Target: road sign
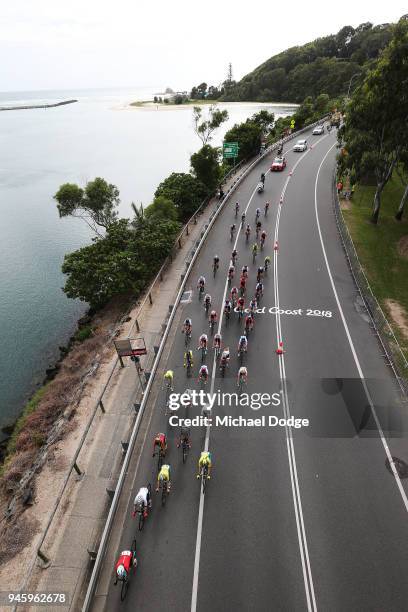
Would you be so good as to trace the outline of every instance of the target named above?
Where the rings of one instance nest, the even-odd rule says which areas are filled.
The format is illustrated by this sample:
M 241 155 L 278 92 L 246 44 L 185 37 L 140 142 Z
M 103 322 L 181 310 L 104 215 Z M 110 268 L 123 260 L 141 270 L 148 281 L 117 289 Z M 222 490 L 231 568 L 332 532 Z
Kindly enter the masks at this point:
M 223 145 L 223 157 L 226 158 L 234 158 L 238 156 L 238 152 L 239 148 L 238 142 L 229 142 L 231 143 L 224 142 Z
M 290 129 L 294 129 L 295 125 L 295 120 L 293 119 L 292 118 L 290 126 L 292 128 Z

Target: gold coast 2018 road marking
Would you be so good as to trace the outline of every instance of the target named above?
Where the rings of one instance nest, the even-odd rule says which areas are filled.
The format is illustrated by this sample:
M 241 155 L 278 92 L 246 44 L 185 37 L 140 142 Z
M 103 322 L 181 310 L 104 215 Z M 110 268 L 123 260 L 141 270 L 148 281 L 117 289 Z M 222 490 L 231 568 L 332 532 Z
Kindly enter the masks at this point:
M 295 309 L 289 309 L 279 308 L 275 306 L 273 307 L 262 307 L 255 310 L 256 314 L 288 315 L 295 316 L 309 316 L 318 317 L 333 318 L 333 313 L 329 310 L 314 309 L 310 308 L 305 309 L 301 308 Z M 246 314 L 250 311 L 247 307 L 244 311 Z M 236 307 L 234 312 L 238 313 L 238 307 Z

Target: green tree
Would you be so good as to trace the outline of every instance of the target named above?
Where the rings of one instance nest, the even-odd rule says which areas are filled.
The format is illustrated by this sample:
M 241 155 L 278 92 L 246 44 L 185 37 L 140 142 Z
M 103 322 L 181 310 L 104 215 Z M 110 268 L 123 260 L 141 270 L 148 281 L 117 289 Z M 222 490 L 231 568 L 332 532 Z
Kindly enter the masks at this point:
M 275 118 L 274 114 L 266 110 L 262 110 L 257 113 L 253 114 L 249 121 L 257 125 L 261 128 L 263 132 L 267 133 L 271 131 L 274 125 Z
M 207 194 L 205 186 L 196 178 L 190 174 L 182 173 L 173 173 L 161 183 L 156 190 L 154 197 L 163 196 L 171 200 L 174 204 L 178 212 L 179 219 L 183 221 L 187 220 L 195 211 L 199 206 Z
M 227 142 L 238 142 L 239 146 L 239 152 L 238 159 L 241 160 L 249 157 L 258 153 L 261 145 L 262 129 L 259 125 L 249 120 L 240 124 L 236 124 L 225 134 L 224 141 Z
M 376 225 L 379 217 L 381 202 L 381 195 L 385 186 L 390 179 L 407 142 L 408 134 L 408 21 L 401 20 L 394 29 L 394 37 L 373 70 L 369 72 L 363 83 L 354 93 L 347 112 L 347 120 L 345 130 L 340 136 L 345 139 L 348 154 L 345 163 L 359 175 L 363 173 L 374 173 L 376 180 L 376 191 L 374 197 L 371 221 Z
M 80 218 L 84 220 L 98 236 L 103 235 L 98 231 L 98 227 L 102 227 L 106 230 L 117 221 L 118 214 L 116 209 L 120 201 L 118 188 L 112 184 L 108 184 L 103 178 L 97 177 L 92 181 L 88 182 L 84 190 L 76 185 L 67 183 L 62 185 L 53 198 L 57 201 L 57 206 L 60 217 L 71 216 Z
M 104 238 L 95 241 L 91 244 L 65 256 L 62 271 L 68 276 L 64 289 L 67 296 L 87 302 L 95 309 L 101 308 L 117 295 L 132 293 L 137 296 L 157 271 L 165 258 L 173 247 L 179 224 L 172 221 L 156 218 L 148 219 L 144 217 L 138 224 L 137 231 L 130 225 L 127 219 L 122 219 L 109 227 Z
M 208 109 L 208 114 L 209 118 L 206 120 L 202 120 L 202 108 L 196 105 L 193 109 L 193 117 L 194 131 L 201 140 L 204 145 L 208 144 L 211 140 L 216 129 L 218 129 L 228 118 L 228 114 L 227 110 L 219 110 L 215 105 L 211 105 Z
M 157 196 L 149 206 L 145 209 L 144 214 L 148 219 L 167 219 L 173 221 L 178 221 L 178 213 L 173 201 L 163 196 Z
M 315 111 L 319 114 L 323 114 L 327 112 L 329 109 L 329 103 L 330 99 L 328 94 L 324 93 L 323 93 L 319 95 L 318 95 L 314 103 L 314 107 Z
M 220 168 L 219 159 L 220 155 L 219 150 L 208 145 L 204 145 L 199 151 L 190 156 L 190 160 L 193 174 L 206 188 L 208 194 L 212 193 L 219 182 L 221 174 L 220 173 Z

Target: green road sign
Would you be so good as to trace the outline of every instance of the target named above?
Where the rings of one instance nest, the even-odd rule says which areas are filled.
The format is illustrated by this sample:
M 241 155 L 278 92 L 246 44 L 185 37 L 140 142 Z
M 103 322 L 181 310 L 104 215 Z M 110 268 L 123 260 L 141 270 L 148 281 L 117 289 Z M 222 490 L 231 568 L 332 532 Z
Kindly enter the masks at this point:
M 238 154 L 239 146 L 237 142 L 225 143 L 227 142 L 223 143 L 223 157 L 226 158 L 234 158 L 238 156 Z
M 295 121 L 293 118 L 291 121 L 291 129 L 293 129 L 295 125 Z

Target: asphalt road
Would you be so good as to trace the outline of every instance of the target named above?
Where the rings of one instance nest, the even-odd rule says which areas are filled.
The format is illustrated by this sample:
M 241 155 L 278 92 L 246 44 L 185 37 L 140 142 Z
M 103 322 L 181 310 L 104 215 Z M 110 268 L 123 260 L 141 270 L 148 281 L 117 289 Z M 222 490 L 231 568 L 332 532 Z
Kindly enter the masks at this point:
M 175 392 L 198 387 L 199 356 L 197 350 L 193 378 L 187 379 L 182 364 L 185 340 L 179 329 L 187 315 L 193 320 L 192 348 L 196 349 L 200 333 L 209 333 L 204 309 L 196 294 L 197 277 L 204 273 L 217 313 L 221 311 L 232 244 L 228 230 L 234 220 L 234 203 L 238 200 L 253 227 L 256 209 L 271 201 L 268 217 L 260 216 L 268 235 L 263 257 L 270 254 L 273 263 L 264 282 L 265 289 L 246 358 L 249 378 L 245 393 L 279 393 L 280 405 L 252 409 L 246 406 L 215 405 L 212 415 L 256 418 L 273 415 L 309 419 L 309 426 L 299 429 L 280 427 L 192 427 L 192 448 L 185 466 L 175 443 L 179 428 L 170 426 L 164 415 L 164 390 L 160 391 L 155 407 L 146 424 L 142 452 L 131 492 L 126 490 L 126 510 L 116 516 L 116 528 L 122 531 L 120 550 L 128 548 L 136 532 L 139 564 L 125 601 L 121 603 L 118 587 L 109 587 L 106 610 L 246 611 L 251 610 L 402 611 L 407 609 L 408 516 L 405 484 L 386 468 L 387 453 L 406 459 L 406 413 L 398 401 L 395 385 L 357 295 L 341 246 L 332 209 L 331 190 L 335 153 L 335 133 L 308 137 L 313 147 L 303 154 L 286 151 L 288 166 L 282 173 L 267 174 L 264 195 L 254 193 L 261 171 L 266 171 L 272 160 L 260 165 L 247 177 L 218 219 L 198 259 L 191 277 L 192 301 L 179 307 L 162 366 L 175 371 Z M 173 489 L 164 509 L 154 493 L 152 512 L 141 534 L 131 518 L 131 500 L 140 486 L 156 480 L 156 462 L 152 457 L 152 440 L 157 431 L 166 431 L 169 441 L 168 461 L 172 468 Z M 239 366 L 235 348 L 243 325 L 236 318 L 222 324 L 223 344 L 231 348 L 232 358 L 226 378 L 220 379 L 217 369 L 204 391 L 237 392 L 236 377 Z M 203 498 L 195 475 L 199 453 L 207 444 L 213 455 L 213 475 Z M 262 256 L 254 263 L 243 233 L 237 237 L 238 269 L 246 262 L 250 267 L 248 296 L 254 291 L 256 270 Z M 104 563 L 113 568 L 120 549 L 108 552 Z M 214 253 L 220 255 L 220 269 L 214 279 L 211 266 Z M 275 352 L 280 339 L 286 352 L 280 357 Z M 211 373 L 215 362 L 211 353 L 206 358 Z M 278 240 L 279 251 L 273 251 L 274 240 Z M 200 413 L 192 407 L 189 417 Z M 174 414 L 185 416 L 184 408 Z

